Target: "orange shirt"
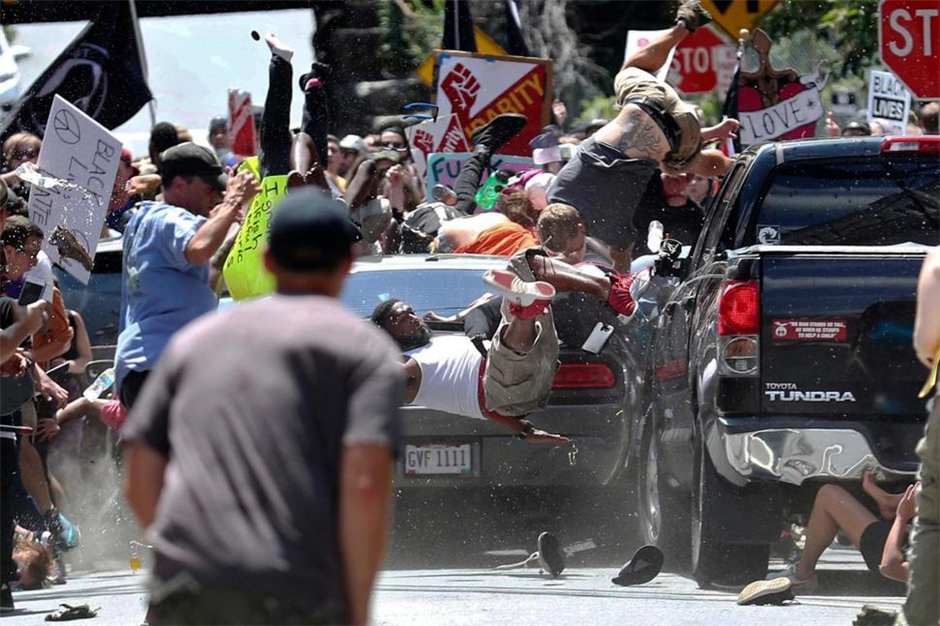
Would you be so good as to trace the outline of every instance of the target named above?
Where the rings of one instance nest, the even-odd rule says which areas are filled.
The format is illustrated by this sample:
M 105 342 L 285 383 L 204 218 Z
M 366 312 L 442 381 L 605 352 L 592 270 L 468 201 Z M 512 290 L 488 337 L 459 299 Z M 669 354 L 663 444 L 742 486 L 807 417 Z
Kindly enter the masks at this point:
M 517 252 L 539 245 L 536 237 L 528 230 L 515 222 L 506 222 L 482 231 L 474 242 L 468 245 L 457 248 L 454 253 L 463 254 L 481 254 L 501 256 L 511 256 Z

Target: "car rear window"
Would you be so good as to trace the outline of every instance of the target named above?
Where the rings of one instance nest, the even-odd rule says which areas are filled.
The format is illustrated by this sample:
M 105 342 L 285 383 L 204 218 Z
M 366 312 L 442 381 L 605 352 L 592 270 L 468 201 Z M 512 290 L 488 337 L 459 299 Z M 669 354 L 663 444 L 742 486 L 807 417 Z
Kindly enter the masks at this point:
M 379 303 L 390 298 L 396 298 L 409 304 L 421 315 L 431 310 L 443 316 L 454 314 L 465 308 L 488 290 L 482 279 L 483 271 L 478 269 L 457 270 L 447 269 L 431 270 L 400 270 L 356 272 L 348 277 L 340 300 L 361 317 L 368 317 Z
M 892 245 L 910 242 L 934 246 L 940 233 L 940 160 L 903 160 L 879 158 L 877 160 L 799 163 L 781 166 L 771 179 L 762 203 L 757 224 L 749 243 L 796 245 Z

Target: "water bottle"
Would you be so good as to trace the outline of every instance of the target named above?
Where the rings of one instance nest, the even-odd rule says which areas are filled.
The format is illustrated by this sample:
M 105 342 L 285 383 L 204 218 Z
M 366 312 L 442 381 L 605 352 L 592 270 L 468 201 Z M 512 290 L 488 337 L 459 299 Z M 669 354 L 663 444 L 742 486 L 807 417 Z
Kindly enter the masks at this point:
M 653 254 L 658 253 L 662 246 L 664 234 L 664 227 L 662 223 L 656 220 L 652 220 L 649 226 L 647 242 L 647 247 Z
M 83 395 L 90 403 L 96 400 L 115 383 L 115 373 L 114 368 L 108 368 L 99 375 L 92 384 L 83 393 Z

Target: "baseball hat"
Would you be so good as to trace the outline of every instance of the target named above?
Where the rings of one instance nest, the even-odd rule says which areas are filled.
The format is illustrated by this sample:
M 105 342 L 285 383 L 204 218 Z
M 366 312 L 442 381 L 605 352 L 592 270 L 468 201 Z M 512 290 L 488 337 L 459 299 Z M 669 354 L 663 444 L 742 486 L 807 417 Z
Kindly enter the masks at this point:
M 164 177 L 175 176 L 199 176 L 216 191 L 225 191 L 228 179 L 215 152 L 205 147 L 189 142 L 185 142 L 172 147 L 163 152 L 161 156 L 161 173 Z
M 278 266 L 291 271 L 313 271 L 333 268 L 341 260 L 350 255 L 352 245 L 361 239 L 361 234 L 349 217 L 349 210 L 344 204 L 318 189 L 307 188 L 292 192 L 274 207 L 270 228 L 269 248 Z
M 353 134 L 348 134 L 340 140 L 339 144 L 341 149 L 354 150 L 360 153 L 364 153 L 369 152 L 369 147 L 361 136 Z

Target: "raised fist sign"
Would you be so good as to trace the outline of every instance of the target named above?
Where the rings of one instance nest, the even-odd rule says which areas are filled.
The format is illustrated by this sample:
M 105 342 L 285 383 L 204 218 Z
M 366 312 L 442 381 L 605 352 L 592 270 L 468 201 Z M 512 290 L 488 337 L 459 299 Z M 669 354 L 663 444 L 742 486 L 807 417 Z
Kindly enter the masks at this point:
M 458 63 L 451 72 L 447 75 L 442 83 L 441 88 L 450 101 L 454 112 L 460 114 L 468 113 L 471 107 L 475 102 L 481 86 L 479 82 L 465 65 Z

